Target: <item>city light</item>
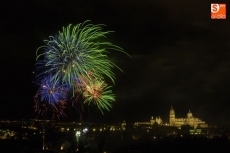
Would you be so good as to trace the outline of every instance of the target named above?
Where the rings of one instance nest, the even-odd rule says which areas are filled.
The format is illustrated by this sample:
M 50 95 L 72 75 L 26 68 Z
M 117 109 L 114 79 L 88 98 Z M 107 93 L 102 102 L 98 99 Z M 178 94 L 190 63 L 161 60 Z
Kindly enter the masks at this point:
M 80 131 L 76 131 L 76 137 L 79 137 L 81 133 Z
M 89 130 L 86 128 L 84 128 L 83 131 L 85 133 Z

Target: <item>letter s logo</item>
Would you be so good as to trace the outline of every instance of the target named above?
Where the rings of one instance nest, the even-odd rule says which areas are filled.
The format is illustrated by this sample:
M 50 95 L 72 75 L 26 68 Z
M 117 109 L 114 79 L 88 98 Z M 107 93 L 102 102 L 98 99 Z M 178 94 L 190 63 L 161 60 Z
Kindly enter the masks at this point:
M 213 13 L 217 13 L 218 12 L 220 8 L 219 4 L 211 4 L 211 12 Z

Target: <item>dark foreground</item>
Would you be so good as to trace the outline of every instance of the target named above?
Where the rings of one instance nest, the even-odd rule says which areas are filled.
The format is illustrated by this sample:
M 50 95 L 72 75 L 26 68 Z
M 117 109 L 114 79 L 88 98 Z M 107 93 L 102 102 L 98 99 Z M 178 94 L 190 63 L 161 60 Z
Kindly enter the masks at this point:
M 121 140 L 116 142 L 108 138 L 106 141 L 101 141 L 97 143 L 97 149 L 93 148 L 84 144 L 79 144 L 79 152 L 85 152 L 83 153 L 90 152 L 88 153 L 95 152 L 110 153 L 117 152 L 123 153 L 130 152 L 128 153 L 145 152 L 167 153 L 171 152 L 192 153 L 230 153 L 230 140 L 223 138 L 218 138 L 218 137 L 210 139 L 203 137 L 172 137 L 162 138 L 160 137 L 155 139 L 142 139 L 131 141 L 123 139 L 119 139 Z M 42 144 L 37 141 L 23 140 L 0 140 L 0 153 L 38 153 L 42 152 L 65 153 L 63 152 L 69 153 L 76 152 L 76 147 L 69 147 L 67 150 L 53 149 L 42 150 Z

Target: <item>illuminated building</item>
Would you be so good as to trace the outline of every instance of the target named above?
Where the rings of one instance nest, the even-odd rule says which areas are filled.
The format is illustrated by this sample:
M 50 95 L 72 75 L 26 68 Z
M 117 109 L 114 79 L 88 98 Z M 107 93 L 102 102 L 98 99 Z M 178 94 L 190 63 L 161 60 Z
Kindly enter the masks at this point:
M 204 127 L 202 128 L 207 128 L 208 126 L 205 122 L 198 118 L 193 117 L 192 113 L 191 113 L 189 109 L 189 112 L 187 114 L 187 118 L 176 118 L 175 116 L 175 112 L 172 106 L 169 112 L 169 125 L 171 126 L 175 126 L 179 128 L 183 125 L 189 125 L 194 128 L 197 128 L 197 126 Z
M 141 125 L 153 125 L 155 123 L 159 124 L 157 125 L 162 125 L 163 123 L 162 119 L 159 117 L 161 116 L 157 117 L 154 119 L 152 116 L 149 122 L 135 122 L 135 124 L 136 126 Z

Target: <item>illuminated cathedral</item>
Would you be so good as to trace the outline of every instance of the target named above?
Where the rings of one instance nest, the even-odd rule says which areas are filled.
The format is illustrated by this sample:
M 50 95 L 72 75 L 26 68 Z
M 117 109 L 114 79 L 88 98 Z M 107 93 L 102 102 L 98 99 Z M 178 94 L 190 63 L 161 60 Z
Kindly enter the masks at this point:
M 182 125 L 189 125 L 194 128 L 197 128 L 198 126 L 202 128 L 205 128 L 209 126 L 205 123 L 205 122 L 198 118 L 193 117 L 192 113 L 191 113 L 189 109 L 189 112 L 187 114 L 187 118 L 176 118 L 175 116 L 175 112 L 173 108 L 172 106 L 169 112 L 169 125 L 172 126 L 177 126 L 175 127 L 181 128 Z

